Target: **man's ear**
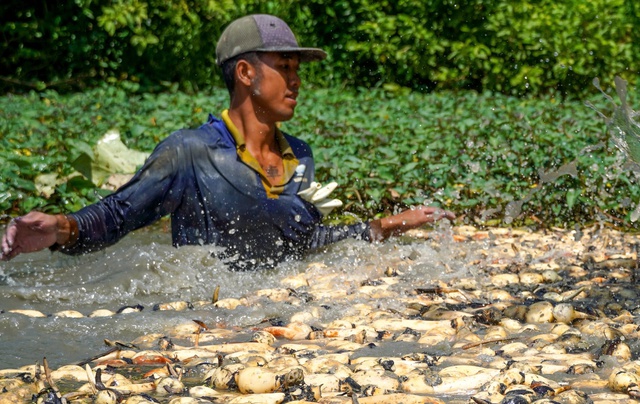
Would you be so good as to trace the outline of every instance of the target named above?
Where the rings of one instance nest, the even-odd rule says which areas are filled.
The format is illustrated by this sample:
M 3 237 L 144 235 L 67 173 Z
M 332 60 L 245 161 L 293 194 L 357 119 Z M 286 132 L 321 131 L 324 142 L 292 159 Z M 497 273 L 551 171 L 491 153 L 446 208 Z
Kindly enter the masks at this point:
M 244 84 L 242 85 L 250 86 L 253 80 L 256 75 L 255 67 L 247 61 L 242 59 L 237 62 L 235 71 L 236 77 L 236 82 Z

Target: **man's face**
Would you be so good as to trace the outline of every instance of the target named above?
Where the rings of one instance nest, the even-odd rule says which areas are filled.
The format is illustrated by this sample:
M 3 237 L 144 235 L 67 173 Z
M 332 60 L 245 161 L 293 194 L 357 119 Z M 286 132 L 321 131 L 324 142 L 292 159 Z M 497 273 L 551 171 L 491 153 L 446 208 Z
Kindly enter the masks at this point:
M 255 66 L 257 74 L 251 84 L 251 96 L 256 106 L 256 112 L 260 120 L 276 122 L 285 121 L 292 118 L 297 104 L 296 100 L 301 83 L 298 73 L 300 64 L 298 55 L 293 53 L 267 52 L 258 54 L 262 62 Z

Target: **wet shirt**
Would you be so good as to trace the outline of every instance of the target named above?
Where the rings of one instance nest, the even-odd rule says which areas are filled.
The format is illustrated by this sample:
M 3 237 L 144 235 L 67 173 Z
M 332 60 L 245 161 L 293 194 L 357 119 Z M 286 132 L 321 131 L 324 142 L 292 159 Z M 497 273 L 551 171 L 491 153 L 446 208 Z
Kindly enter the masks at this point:
M 239 268 L 269 266 L 290 258 L 299 258 L 308 250 L 341 240 L 348 237 L 370 239 L 369 223 L 335 227 L 321 225 L 321 213 L 310 203 L 298 196 L 298 192 L 308 187 L 314 177 L 314 164 L 312 152 L 307 143 L 279 131 L 278 142 L 283 155 L 286 183 L 270 185 L 261 169 L 252 165 L 250 156 L 243 156 L 242 139 L 228 119 L 233 134 L 223 120 L 210 116 L 207 123 L 196 129 L 185 129 L 173 133 L 159 144 L 142 167 L 130 181 L 113 194 L 70 215 L 78 222 L 79 240 L 63 252 L 70 254 L 77 254 L 99 250 L 117 242 L 131 231 L 148 225 L 167 215 L 171 217 L 173 245 L 214 245 L 224 247 L 222 258 Z

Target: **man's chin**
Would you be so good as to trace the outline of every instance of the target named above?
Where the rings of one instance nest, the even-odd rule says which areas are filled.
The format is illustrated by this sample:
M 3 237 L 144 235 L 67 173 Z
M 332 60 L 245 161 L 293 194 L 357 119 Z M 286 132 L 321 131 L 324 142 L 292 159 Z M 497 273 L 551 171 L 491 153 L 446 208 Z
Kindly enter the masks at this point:
M 279 120 L 279 122 L 283 122 L 291 120 L 294 116 L 294 111 L 290 112 L 292 113 L 287 114 L 283 114 Z

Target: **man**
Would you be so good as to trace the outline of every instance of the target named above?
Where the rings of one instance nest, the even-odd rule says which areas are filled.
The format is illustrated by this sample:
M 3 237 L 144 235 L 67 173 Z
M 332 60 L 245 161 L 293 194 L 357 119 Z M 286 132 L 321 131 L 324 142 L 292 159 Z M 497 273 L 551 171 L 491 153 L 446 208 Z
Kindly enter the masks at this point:
M 300 63 L 325 59 L 326 53 L 320 49 L 299 47 L 293 33 L 284 21 L 269 15 L 250 15 L 232 22 L 222 34 L 216 49 L 217 64 L 221 67 L 230 95 L 230 108 L 222 112 L 221 119 L 210 116 L 208 122 L 196 130 L 179 130 L 161 142 L 135 176 L 119 190 L 99 202 L 67 215 L 49 215 L 35 211 L 11 221 L 2 240 L 1 259 L 8 260 L 19 254 L 48 248 L 70 254 L 79 254 L 98 250 L 115 243 L 131 231 L 150 224 L 166 215 L 171 215 L 173 244 L 177 246 L 189 244 L 212 244 L 225 248 L 220 257 L 236 268 L 255 268 L 274 265 L 283 260 L 300 257 L 308 250 L 350 237 L 376 241 L 441 218 L 454 219 L 452 212 L 424 206 L 382 219 L 350 226 L 326 227 L 321 224 L 322 214 L 338 204 L 324 196 L 330 189 L 318 187 L 314 180 L 314 161 L 310 147 L 302 141 L 278 130 L 278 123 L 293 118 L 301 82 L 298 73 Z

